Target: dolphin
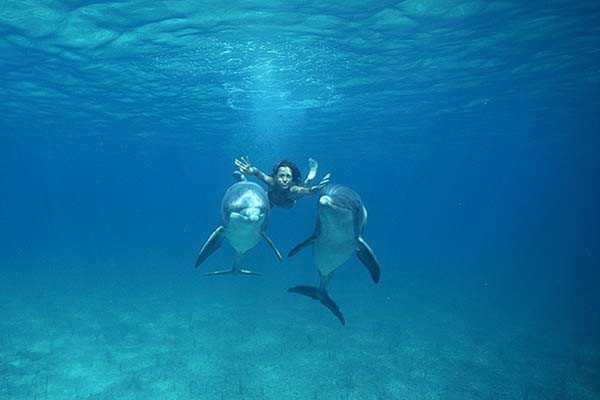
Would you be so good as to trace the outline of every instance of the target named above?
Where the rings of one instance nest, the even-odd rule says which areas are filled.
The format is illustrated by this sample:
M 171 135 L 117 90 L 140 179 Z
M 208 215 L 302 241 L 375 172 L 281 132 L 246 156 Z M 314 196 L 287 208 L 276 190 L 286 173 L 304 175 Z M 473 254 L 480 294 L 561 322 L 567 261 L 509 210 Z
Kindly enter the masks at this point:
M 378 284 L 380 277 L 380 266 L 372 249 L 362 237 L 367 218 L 367 211 L 361 199 L 357 193 L 345 186 L 334 184 L 325 187 L 319 195 L 318 204 L 318 214 L 314 231 L 312 235 L 297 245 L 289 252 L 288 257 L 292 257 L 303 248 L 309 245 L 313 246 L 314 261 L 320 276 L 320 287 L 306 286 L 298 286 L 290 288 L 288 292 L 301 294 L 319 301 L 333 313 L 344 326 L 346 321 L 339 308 L 329 295 L 326 288 L 338 267 L 345 263 L 353 253 L 356 253 L 359 259 L 367 269 L 373 281 Z
M 221 205 L 221 212 L 222 224 L 215 229 L 204 244 L 199 253 L 195 265 L 197 267 L 219 248 L 226 238 L 234 250 L 234 257 L 232 269 L 205 273 L 204 275 L 239 274 L 260 275 L 253 271 L 242 268 L 241 263 L 244 255 L 263 238 L 274 252 L 280 263 L 283 257 L 271 239 L 266 235 L 265 230 L 267 226 L 270 208 L 267 195 L 263 188 L 255 183 L 242 179 L 229 187 L 223 197 Z

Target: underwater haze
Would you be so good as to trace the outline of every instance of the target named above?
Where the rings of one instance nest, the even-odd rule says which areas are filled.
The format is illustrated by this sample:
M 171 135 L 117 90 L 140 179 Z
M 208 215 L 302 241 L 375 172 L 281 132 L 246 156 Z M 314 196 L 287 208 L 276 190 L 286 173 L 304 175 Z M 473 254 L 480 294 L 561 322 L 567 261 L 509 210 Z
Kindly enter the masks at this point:
M 451 0 L 358 1 L 4 0 L 0 8 L 0 400 L 127 399 L 524 400 L 600 400 L 600 160 L 600 3 L 596 0 L 471 1 Z M 345 185 L 360 194 L 369 217 L 362 236 L 378 258 L 382 278 L 376 285 L 359 258 L 353 255 L 337 269 L 326 290 L 345 317 L 345 326 L 320 302 L 287 291 L 294 286 L 320 283 L 311 249 L 285 256 L 315 230 L 318 195 L 301 197 L 291 209 L 271 208 L 266 232 L 284 256 L 281 264 L 263 240 L 245 254 L 242 265 L 262 275 L 203 276 L 206 272 L 231 268 L 235 252 L 226 242 L 196 269 L 194 263 L 202 246 L 221 221 L 221 201 L 241 155 L 267 173 L 281 159 L 293 159 L 305 177 L 311 156 L 320 163 L 316 181 L 331 172 L 331 183 Z

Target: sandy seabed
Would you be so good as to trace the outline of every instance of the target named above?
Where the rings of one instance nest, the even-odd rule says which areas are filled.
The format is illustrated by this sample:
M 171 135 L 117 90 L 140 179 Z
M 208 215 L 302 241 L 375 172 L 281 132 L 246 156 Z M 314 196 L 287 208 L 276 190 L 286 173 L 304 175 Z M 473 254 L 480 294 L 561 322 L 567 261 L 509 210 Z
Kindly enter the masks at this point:
M 88 296 L 1 296 L 0 345 L 0 399 L 162 399 L 334 399 L 462 399 L 572 399 L 585 400 L 600 399 L 600 349 L 589 344 L 568 342 L 561 335 L 541 335 L 526 325 L 486 318 L 442 299 L 419 304 L 407 293 L 397 297 L 383 296 L 379 305 L 365 293 L 344 291 L 338 287 L 332 295 L 345 313 L 348 323 L 344 327 L 323 307 L 308 298 L 272 291 L 257 296 L 247 277 L 222 277 L 221 284 L 211 291 L 179 293 L 176 298 L 168 293 L 132 294 L 126 297 L 98 293 Z

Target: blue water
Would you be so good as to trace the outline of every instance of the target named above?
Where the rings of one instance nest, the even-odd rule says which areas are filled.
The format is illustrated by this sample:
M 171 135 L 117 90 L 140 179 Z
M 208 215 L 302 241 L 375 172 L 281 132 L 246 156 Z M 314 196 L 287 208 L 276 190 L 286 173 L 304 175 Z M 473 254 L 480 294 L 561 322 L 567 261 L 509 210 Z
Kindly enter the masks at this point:
M 600 4 L 595 1 L 470 2 L 449 0 L 332 2 L 258 1 L 201 2 L 187 1 L 8 1 L 0 9 L 0 399 L 150 399 L 600 399 L 600 272 L 600 190 L 598 185 L 600 140 Z M 264 242 L 249 252 L 245 262 L 264 276 L 205 277 L 193 265 L 199 249 L 218 223 L 221 195 L 233 182 L 234 158 L 245 155 L 266 172 L 281 158 L 293 159 L 306 174 L 308 157 L 319 160 L 319 177 L 330 171 L 333 180 L 359 192 L 370 214 L 364 236 L 379 258 L 383 278 L 375 286 L 356 257 L 337 271 L 328 290 L 346 316 L 345 328 L 318 302 L 286 293 L 287 287 L 319 281 L 309 250 L 279 264 Z M 306 197 L 291 210 L 273 209 L 267 232 L 284 254 L 313 231 L 317 197 Z M 226 244 L 208 260 L 206 270 L 228 267 L 233 253 Z

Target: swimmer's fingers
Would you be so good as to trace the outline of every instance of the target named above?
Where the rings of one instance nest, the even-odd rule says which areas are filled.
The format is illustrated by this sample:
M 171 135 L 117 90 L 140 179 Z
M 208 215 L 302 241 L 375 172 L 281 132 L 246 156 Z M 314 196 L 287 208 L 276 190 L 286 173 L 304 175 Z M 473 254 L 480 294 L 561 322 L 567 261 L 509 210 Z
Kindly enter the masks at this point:
M 234 164 L 241 169 L 243 173 L 244 172 L 251 167 L 251 165 L 249 161 L 246 157 L 240 157 L 240 159 L 235 158 Z
M 241 172 L 245 172 L 246 168 L 245 164 L 236 159 L 234 162 L 237 167 L 238 167 Z
M 328 172 L 321 180 L 319 184 L 319 186 L 324 186 L 328 184 L 330 180 L 330 175 Z

